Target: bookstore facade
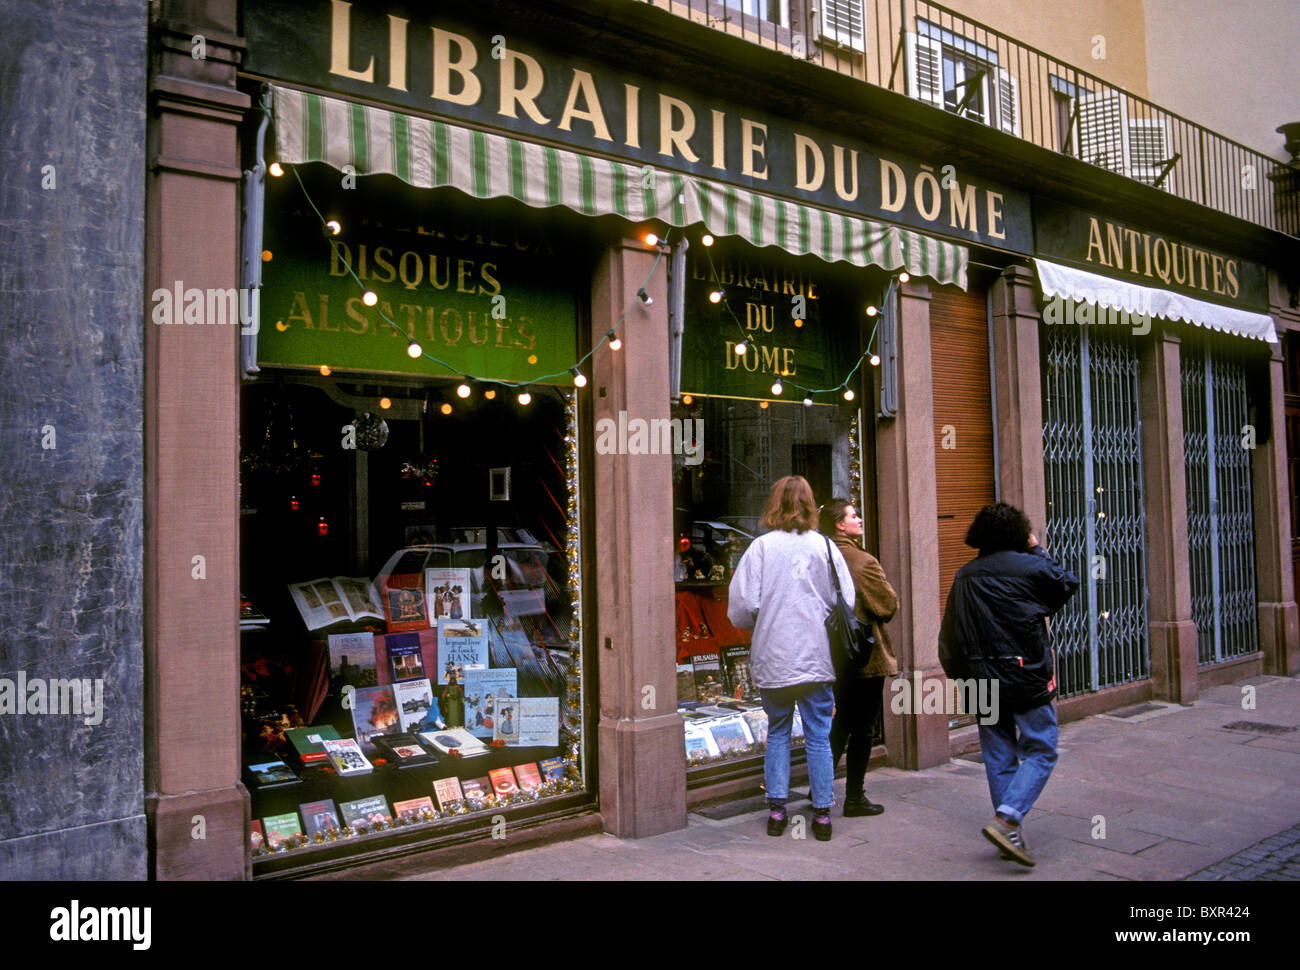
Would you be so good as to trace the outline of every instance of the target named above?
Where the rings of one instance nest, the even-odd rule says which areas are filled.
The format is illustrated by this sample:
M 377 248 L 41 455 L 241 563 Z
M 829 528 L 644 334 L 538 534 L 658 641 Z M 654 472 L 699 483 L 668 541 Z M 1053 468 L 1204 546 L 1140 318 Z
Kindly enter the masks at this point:
M 229 50 L 239 83 L 221 88 L 184 60 L 180 33 L 159 41 L 176 70 L 155 79 L 152 132 L 161 163 L 150 184 L 149 289 L 174 287 L 177 323 L 191 304 L 189 280 L 238 279 L 246 319 L 233 354 L 229 328 L 149 327 L 153 460 L 146 663 L 154 725 L 187 715 L 218 726 L 200 737 L 155 726 L 146 763 L 158 878 L 299 875 L 598 816 L 605 831 L 636 838 L 684 826 L 687 805 L 760 782 L 765 720 L 748 672 L 748 634 L 727 622 L 727 585 L 777 477 L 804 474 L 819 499 L 851 499 L 902 603 L 891 629 L 906 690 L 888 693 L 880 736 L 891 763 L 917 769 L 947 760 L 951 731 L 970 721 L 958 698 L 932 707 L 922 682 L 938 677 L 938 616 L 973 513 L 998 497 L 1024 506 L 1050 548 L 1076 563 L 1106 562 L 1060 630 L 1064 703 L 1086 712 L 1155 696 L 1188 700 L 1202 681 L 1295 665 L 1296 617 L 1278 542 L 1284 504 L 1267 486 L 1280 460 L 1267 424 L 1244 464 L 1212 432 L 1275 407 L 1281 365 L 1260 350 L 1271 336 L 1268 267 L 1030 194 L 972 169 L 954 181 L 925 159 L 567 50 L 553 20 L 515 28 L 381 4 L 296 0 L 245 5 Z M 1205 252 L 1203 307 L 1176 306 L 1144 334 L 1054 325 L 1051 302 L 1116 309 L 1139 283 L 1118 264 L 1127 229 L 1189 267 Z M 207 613 L 215 587 L 239 593 L 239 628 Z M 1202 444 L 1196 473 L 1183 461 L 1183 438 Z M 1075 506 L 1084 488 L 1116 504 Z M 187 493 L 203 469 L 202 503 Z M 193 218 L 215 231 L 195 239 Z

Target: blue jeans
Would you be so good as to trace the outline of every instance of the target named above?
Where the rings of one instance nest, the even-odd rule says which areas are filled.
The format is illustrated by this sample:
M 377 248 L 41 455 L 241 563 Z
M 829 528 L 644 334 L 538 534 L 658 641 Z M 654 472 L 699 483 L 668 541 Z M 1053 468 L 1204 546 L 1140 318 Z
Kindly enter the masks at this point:
M 1046 785 L 1057 759 L 1058 724 L 1054 704 L 1050 703 L 1019 713 L 1004 711 L 996 724 L 979 724 L 979 735 L 991 797 L 996 812 L 1017 822 L 1022 821 Z
M 829 809 L 833 803 L 833 786 L 834 768 L 831 755 L 830 731 L 834 702 L 832 684 L 823 682 L 760 689 L 761 700 L 769 721 L 764 767 L 767 796 L 770 801 L 784 803 L 789 796 L 790 745 L 794 709 L 797 702 L 805 737 L 805 750 L 814 809 Z

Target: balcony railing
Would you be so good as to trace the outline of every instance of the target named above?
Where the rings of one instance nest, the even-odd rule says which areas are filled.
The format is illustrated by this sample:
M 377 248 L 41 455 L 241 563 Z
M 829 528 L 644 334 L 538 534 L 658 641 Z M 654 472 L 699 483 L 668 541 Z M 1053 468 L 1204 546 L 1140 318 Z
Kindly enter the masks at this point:
M 1277 160 L 1242 145 L 1129 92 L 937 4 L 915 0 L 639 0 L 706 26 L 956 113 L 1052 151 L 1072 157 L 1267 228 L 1300 237 L 1300 175 Z

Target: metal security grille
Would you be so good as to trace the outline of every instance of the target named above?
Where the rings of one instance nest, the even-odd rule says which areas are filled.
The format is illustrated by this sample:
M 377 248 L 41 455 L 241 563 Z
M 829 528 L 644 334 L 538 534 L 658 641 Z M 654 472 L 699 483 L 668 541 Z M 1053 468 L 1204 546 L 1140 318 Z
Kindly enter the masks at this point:
M 1245 366 L 1231 349 L 1198 335 L 1189 335 L 1182 344 L 1181 371 L 1193 619 L 1198 630 L 1198 663 L 1204 666 L 1258 650 L 1251 472 L 1252 443 L 1245 437 L 1248 422 Z
M 1081 589 L 1051 621 L 1051 637 L 1057 654 L 1060 695 L 1071 696 L 1144 678 L 1149 675 L 1144 497 L 1141 466 L 1141 432 L 1137 353 L 1129 336 L 1086 327 L 1043 326 L 1044 462 L 1048 514 L 1043 539 L 1046 549 L 1081 578 Z

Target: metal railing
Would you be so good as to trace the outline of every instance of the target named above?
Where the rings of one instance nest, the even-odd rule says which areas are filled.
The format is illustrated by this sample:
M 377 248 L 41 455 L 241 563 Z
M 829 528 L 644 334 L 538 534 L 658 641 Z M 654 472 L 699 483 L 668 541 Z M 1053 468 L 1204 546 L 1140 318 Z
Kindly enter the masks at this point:
M 1044 148 L 1082 160 L 1216 210 L 1289 235 L 1300 236 L 1300 174 L 1284 164 L 1008 36 L 926 0 L 638 0 L 717 30 L 968 117 Z

